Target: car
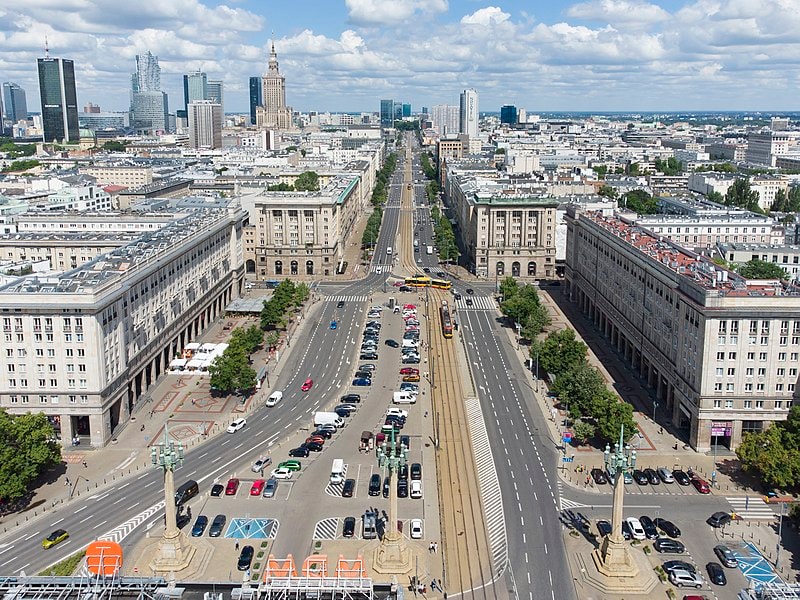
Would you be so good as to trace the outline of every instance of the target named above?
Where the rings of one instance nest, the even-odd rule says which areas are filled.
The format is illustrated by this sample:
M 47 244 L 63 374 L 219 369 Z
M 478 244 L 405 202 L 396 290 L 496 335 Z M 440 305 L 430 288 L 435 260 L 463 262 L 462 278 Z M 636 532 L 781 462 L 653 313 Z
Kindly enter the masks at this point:
M 708 575 L 710 581 L 716 585 L 723 586 L 727 585 L 727 579 L 723 567 L 718 563 L 713 561 L 706 564 L 706 568 Z
M 364 378 L 371 379 L 371 372 L 359 371 L 354 374 L 354 378 Z
M 380 318 L 381 316 L 380 312 L 370 311 L 367 316 L 369 317 L 367 318 Z
M 658 485 L 661 481 L 657 473 L 654 469 L 650 468 L 646 468 L 643 472 L 647 477 L 649 484 L 654 485 Z
M 372 340 L 368 340 L 362 344 L 360 348 L 360 352 L 366 352 L 373 351 L 377 350 L 377 342 L 371 341 Z
M 423 536 L 423 524 L 421 519 L 417 518 L 411 520 L 409 526 L 409 534 L 412 539 L 421 539 Z
M 310 390 L 313 386 L 314 381 L 310 378 L 307 378 L 301 386 L 301 391 L 306 392 Z
M 368 491 L 369 496 L 379 496 L 381 493 L 381 479 L 379 474 L 375 473 L 370 478 L 369 484 Z
M 699 589 L 703 586 L 703 581 L 699 574 L 679 569 L 674 569 L 669 574 L 669 581 L 677 587 L 693 587 Z
M 626 521 L 630 529 L 633 539 L 641 540 L 645 540 L 647 537 L 645 531 L 642 526 L 639 520 L 635 517 L 630 517 L 626 519 Z
M 271 472 L 271 478 L 280 479 L 291 479 L 293 471 L 287 468 L 283 467 L 283 468 L 279 467 Z
M 424 267 L 423 270 L 424 273 L 429 274 L 430 272 L 430 268 L 426 267 Z
M 332 330 L 336 330 L 338 327 L 337 321 L 335 320 L 331 320 L 330 323 L 329 328 Z
M 305 444 L 313 443 L 317 443 L 321 445 L 324 445 L 325 441 L 324 437 L 320 435 L 312 435 L 305 439 Z
M 353 497 L 356 483 L 354 479 L 349 478 L 344 481 L 341 493 L 342 497 L 348 498 Z
M 250 493 L 251 496 L 260 496 L 262 493 L 266 483 L 266 480 L 262 479 L 257 479 L 259 480 L 255 480 L 251 486 Z
M 412 480 L 421 480 L 422 476 L 422 465 L 419 463 L 412 463 L 410 467 L 410 476 Z
M 221 534 L 226 522 L 226 516 L 222 514 L 217 514 L 214 518 L 209 529 L 209 537 L 220 537 Z
M 42 546 L 44 549 L 48 549 L 64 541 L 69 538 L 69 534 L 66 530 L 62 529 L 57 529 L 49 534 L 42 542 Z
M 389 497 L 390 487 L 390 479 L 388 476 L 384 478 L 382 490 L 382 495 L 385 499 Z
M 402 382 L 399 389 L 402 392 L 409 392 L 413 394 L 418 394 L 419 390 L 419 385 L 407 382 Z
M 706 481 L 699 477 L 696 476 L 691 478 L 691 483 L 700 494 L 710 494 L 711 490 L 709 485 Z
M 332 433 L 336 433 L 337 432 L 337 428 L 335 424 L 333 423 L 324 423 L 316 426 L 316 430 L 319 431 L 327 431 Z
M 671 538 L 677 538 L 681 536 L 681 530 L 670 521 L 665 519 L 657 518 L 653 521 L 655 526 L 666 534 Z
M 421 480 L 411 480 L 410 485 L 410 497 L 413 499 L 421 499 L 423 496 L 423 489 Z
M 203 535 L 208 524 L 208 517 L 204 515 L 199 515 L 196 519 L 194 524 L 191 530 L 191 537 L 199 537 Z
M 736 568 L 739 564 L 737 559 L 732 550 L 727 545 L 720 544 L 713 548 L 714 552 L 724 566 L 731 568 Z
M 405 422 L 404 420 L 392 417 L 386 417 L 384 425 L 381 430 L 386 430 L 387 433 L 391 433 L 392 427 L 397 435 L 404 426 Z
M 408 480 L 397 480 L 397 498 L 407 498 L 408 496 L 409 488 L 408 484 Z
M 622 523 L 622 535 L 625 540 L 631 540 L 633 537 L 633 535 L 627 520 L 623 520 Z
M 333 410 L 339 417 L 346 418 L 350 416 L 354 410 L 354 409 L 337 406 Z M 325 433 L 331 433 L 330 431 Z
M 412 356 L 410 357 L 404 357 L 401 362 L 403 364 L 419 364 L 420 360 L 419 356 Z
M 280 469 L 287 469 L 291 471 L 300 471 L 302 466 L 301 461 L 293 460 L 288 460 L 280 463 L 276 466 Z
M 473 305 L 473 301 L 472 298 L 468 298 L 470 297 L 466 298 L 465 303 L 467 306 L 471 306 Z
M 674 479 L 679 485 L 686 486 L 690 485 L 690 479 L 686 472 L 682 470 L 673 470 L 672 473 Z
M 392 348 L 396 348 L 400 347 L 400 345 L 396 340 L 392 339 L 389 339 L 385 340 L 385 345 L 390 347 Z
M 404 305 L 403 306 L 403 310 L 416 310 L 417 306 L 414 304 L 408 303 Z
M 661 481 L 665 483 L 665 484 L 669 483 L 673 483 L 675 480 L 673 474 L 670 469 L 665 467 L 661 467 L 657 469 L 657 473 Z
M 238 418 L 229 425 L 227 429 L 227 433 L 232 434 L 237 432 L 245 427 L 246 423 L 246 418 Z
M 288 453 L 290 457 L 295 457 L 304 458 L 309 456 L 309 448 L 302 446 L 295 448 L 291 449 Z
M 411 292 L 412 290 L 412 288 L 408 286 L 404 285 L 403 285 L 399 287 L 399 291 L 402 292 Z
M 225 489 L 225 495 L 227 496 L 236 494 L 238 490 L 241 481 L 237 478 L 232 478 L 228 480 Z
M 404 447 L 408 450 L 410 449 L 410 436 L 406 435 L 402 435 L 400 438 L 400 445 Z
M 658 532 L 656 527 L 653 521 L 649 516 L 644 515 L 638 518 L 641 525 L 644 530 L 645 534 L 648 539 L 656 539 L 658 536 Z
M 210 492 L 210 496 L 213 497 L 220 497 L 222 494 L 224 490 L 224 486 L 218 483 L 213 485 Z
M 255 473 L 260 473 L 264 469 L 272 464 L 272 459 L 266 456 L 258 459 L 253 463 L 251 467 L 251 471 Z
M 472 295 L 474 294 L 474 290 L 472 288 L 468 288 L 465 290 L 468 295 Z
M 399 416 L 404 419 L 408 417 L 409 411 L 394 407 L 387 408 L 386 416 L 395 415 Z
M 407 375 L 403 376 L 402 381 L 403 382 L 418 382 L 420 381 L 420 377 L 419 373 L 414 375 Z
M 680 560 L 673 560 L 669 561 L 665 561 L 662 566 L 664 570 L 668 573 L 674 570 L 679 569 L 688 571 L 692 573 L 696 573 L 696 567 L 692 564 L 688 562 Z
M 371 386 L 372 383 L 370 378 L 357 378 L 353 380 L 351 385 L 359 387 L 359 386 L 363 387 L 364 386 Z
M 345 305 L 345 301 L 341 300 L 337 302 L 337 308 L 343 308 Z
M 277 491 L 278 483 L 277 479 L 270 477 L 266 482 L 264 486 L 262 496 L 265 498 L 269 498 L 274 497 Z
M 636 483 L 640 485 L 646 485 L 648 482 L 648 478 L 646 474 L 642 471 L 636 468 L 633 472 L 633 478 Z
M 359 360 L 377 360 L 379 355 L 375 352 L 366 352 L 362 351 L 359 356 Z
M 311 437 L 320 437 L 327 440 L 332 438 L 333 432 L 329 430 L 325 429 L 316 430 L 312 432 Z M 350 409 L 345 409 L 348 410 Z M 349 416 L 349 411 L 348 414 Z
M 408 464 L 404 464 L 399 468 L 398 473 L 398 479 L 404 480 L 408 480 Z
M 419 375 L 419 369 L 411 367 L 404 367 L 399 370 L 400 375 Z
M 341 396 L 340 401 L 342 403 L 360 403 L 361 399 L 361 395 L 354 393 L 349 393 Z
M 350 516 L 343 519 L 343 529 L 342 536 L 345 538 L 351 538 L 354 536 L 355 532 L 356 521 L 355 517 Z
M 593 468 L 590 473 L 591 476 L 596 484 L 599 485 L 607 484 L 608 482 L 606 475 L 602 469 L 598 468 Z
M 364 371 L 375 372 L 376 370 L 376 365 L 371 363 L 366 363 L 368 364 L 363 364 L 359 365 L 358 370 L 360 371 Z
M 681 554 L 685 552 L 685 546 L 680 542 L 671 538 L 665 537 L 658 537 L 654 543 L 654 548 L 661 553 L 672 553 Z
M 713 527 L 716 528 L 724 527 L 726 525 L 731 522 L 732 518 L 730 514 L 722 511 L 719 511 L 714 513 L 708 518 L 706 522 Z
M 242 549 L 239 556 L 237 563 L 237 570 L 241 571 L 245 571 L 249 570 L 253 559 L 254 554 L 254 550 L 253 546 L 249 545 L 245 545 Z
M 365 327 L 369 327 L 377 329 L 381 329 L 382 325 L 379 321 L 375 320 L 366 323 Z
M 613 529 L 611 523 L 607 520 L 601 519 L 597 521 L 596 526 L 600 535 L 600 537 L 604 537 L 612 533 Z

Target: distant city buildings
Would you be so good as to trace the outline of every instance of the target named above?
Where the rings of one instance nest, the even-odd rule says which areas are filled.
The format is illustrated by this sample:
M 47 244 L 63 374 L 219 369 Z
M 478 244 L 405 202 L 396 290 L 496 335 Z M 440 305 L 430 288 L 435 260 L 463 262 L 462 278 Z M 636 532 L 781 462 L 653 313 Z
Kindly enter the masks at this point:
M 25 90 L 17 84 L 12 82 L 4 82 L 2 85 L 2 123 L 3 127 L 12 125 L 28 118 L 27 103 Z
M 132 84 L 131 97 L 131 125 L 138 133 L 152 134 L 158 132 L 165 132 L 169 130 L 169 111 L 167 93 L 160 90 L 160 67 L 158 63 L 158 58 L 148 51 L 143 55 L 136 55 L 136 72 L 131 75 Z
M 38 59 L 38 70 L 42 116 L 43 136 L 44 141 L 50 143 L 77 143 L 79 139 L 77 101 L 74 65 L 72 60 L 49 57 L 49 53 L 45 58 Z
M 273 40 L 271 48 L 267 71 L 262 78 L 262 91 L 261 98 L 262 104 L 256 110 L 256 119 L 257 125 L 268 129 L 287 130 L 292 126 L 292 109 L 286 105 L 286 87 L 285 78 L 280 72 L 277 57 Z
M 222 105 L 206 100 L 198 100 L 189 103 L 188 110 L 189 146 L 193 148 L 206 148 L 213 149 L 222 147 Z
M 255 125 L 257 122 L 257 111 L 258 107 L 263 105 L 263 86 L 262 77 L 250 77 L 249 82 L 249 98 L 250 120 L 250 125 Z
M 513 105 L 505 105 L 501 107 L 500 120 L 501 124 L 515 125 L 518 121 L 518 114 L 517 107 Z
M 442 136 L 454 135 L 460 132 L 460 107 L 453 105 L 441 104 L 432 107 L 431 114 L 432 127 Z
M 472 89 L 466 89 L 460 94 L 459 115 L 460 119 L 459 123 L 460 127 L 459 132 L 468 135 L 472 138 L 478 138 L 478 123 L 479 119 L 478 94 L 476 90 Z

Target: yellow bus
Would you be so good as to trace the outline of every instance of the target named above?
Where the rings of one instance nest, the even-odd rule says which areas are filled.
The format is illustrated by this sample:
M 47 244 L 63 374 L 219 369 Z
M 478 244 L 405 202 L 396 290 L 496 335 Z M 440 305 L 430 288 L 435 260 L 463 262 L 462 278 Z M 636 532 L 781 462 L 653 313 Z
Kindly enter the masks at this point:
M 431 287 L 438 289 L 450 290 L 452 285 L 451 281 L 439 279 L 431 279 L 430 283 Z
M 404 282 L 406 286 L 413 287 L 429 287 L 431 284 L 431 278 L 423 275 L 414 275 L 414 276 L 406 278 Z

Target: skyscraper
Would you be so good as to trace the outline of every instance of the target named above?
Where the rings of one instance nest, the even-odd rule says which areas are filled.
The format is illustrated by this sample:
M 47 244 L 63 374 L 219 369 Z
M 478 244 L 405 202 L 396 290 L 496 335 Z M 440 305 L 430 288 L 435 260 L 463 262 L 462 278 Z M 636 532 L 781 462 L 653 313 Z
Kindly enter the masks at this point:
M 203 72 L 199 71 L 183 76 L 184 102 L 184 107 L 188 112 L 188 105 L 192 102 L 203 100 L 208 100 L 208 85 L 206 73 Z
M 412 112 L 412 108 L 410 103 L 403 103 L 402 106 L 402 115 L 405 119 L 405 117 L 410 117 Z
M 458 105 L 436 105 L 432 107 L 431 116 L 433 127 L 441 135 L 446 135 L 457 134 L 459 131 L 459 117 L 460 113 Z
M 466 89 L 461 93 L 459 109 L 460 117 L 460 133 L 469 135 L 471 137 L 478 137 L 478 95 L 476 90 L 472 89 Z
M 389 128 L 393 126 L 394 116 L 394 101 L 391 99 L 385 99 L 380 101 L 380 124 L 382 128 Z
M 518 120 L 518 113 L 516 105 L 502 105 L 500 113 L 500 122 L 503 124 L 516 124 Z
M 136 55 L 136 72 L 132 74 L 131 109 L 131 124 L 139 133 L 152 133 L 169 130 L 168 101 L 167 94 L 160 90 L 160 67 L 158 63 L 158 58 L 148 51 L 143 55 Z
M 263 104 L 263 86 L 261 77 L 250 77 L 249 82 L 249 94 L 250 116 L 250 121 L 254 126 L 257 122 L 257 118 L 256 116 L 257 108 Z
M 5 82 L 2 84 L 3 90 L 3 119 L 12 123 L 27 119 L 28 113 L 27 114 L 26 93 L 18 84 L 11 82 Z
M 38 70 L 44 137 L 44 142 L 75 142 L 79 141 L 77 99 L 73 60 L 58 58 L 51 58 L 47 52 L 46 57 L 38 59 Z
M 284 130 L 291 126 L 291 108 L 286 105 L 285 90 L 285 77 L 280 74 L 276 51 L 275 51 L 274 40 L 272 43 L 267 72 L 262 77 L 262 104 L 256 112 L 257 125 L 271 129 Z
M 187 111 L 189 131 L 189 143 L 192 148 L 222 148 L 222 105 L 206 100 L 199 100 L 189 103 Z
M 136 55 L 136 71 L 132 76 L 132 90 L 135 92 L 160 91 L 160 78 L 161 70 L 158 61 L 158 57 L 153 55 L 148 51 L 143 55 Z
M 220 125 L 224 128 L 224 115 L 225 111 L 224 102 L 224 83 L 220 80 L 208 80 L 207 87 L 207 98 L 205 98 L 213 103 L 220 104 L 221 108 L 220 115 L 221 120 Z

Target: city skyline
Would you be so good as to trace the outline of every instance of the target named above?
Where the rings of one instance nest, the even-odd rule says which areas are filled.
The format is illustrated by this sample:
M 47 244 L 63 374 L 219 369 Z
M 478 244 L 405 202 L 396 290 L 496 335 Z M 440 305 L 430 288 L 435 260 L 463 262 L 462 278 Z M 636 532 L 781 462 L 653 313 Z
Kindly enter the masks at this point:
M 467 0 L 345 0 L 334 2 L 303 0 L 300 5 L 265 7 L 254 0 L 220 3 L 186 0 L 179 15 L 169 3 L 143 2 L 134 7 L 104 8 L 99 0 L 79 0 L 80 8 L 58 8 L 39 1 L 0 10 L 5 35 L 0 36 L 0 80 L 14 81 L 27 90 L 36 89 L 36 59 L 43 56 L 46 36 L 53 56 L 75 61 L 79 105 L 92 101 L 108 112 L 128 109 L 120 92 L 130 86 L 130 65 L 136 55 L 149 51 L 160 58 L 162 89 L 177 100 L 181 97 L 182 75 L 199 69 L 225 84 L 225 111 L 248 113 L 249 78 L 266 72 L 272 32 L 286 82 L 287 103 L 301 111 L 378 111 L 380 98 L 401 97 L 417 110 L 424 105 L 457 104 L 460 91 L 474 87 L 481 97 L 481 110 L 495 112 L 508 103 L 533 111 L 574 111 L 791 110 L 799 72 L 793 49 L 798 35 L 793 1 L 678 1 L 592 0 L 585 2 L 559 1 L 531 9 L 521 0 L 480 3 Z M 30 111 L 40 109 L 31 101 Z

